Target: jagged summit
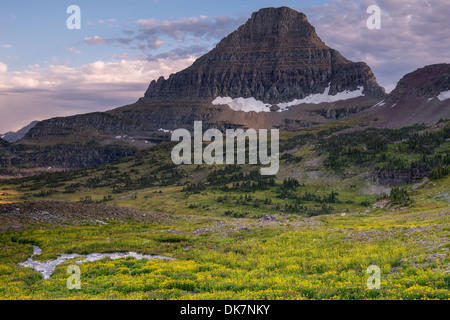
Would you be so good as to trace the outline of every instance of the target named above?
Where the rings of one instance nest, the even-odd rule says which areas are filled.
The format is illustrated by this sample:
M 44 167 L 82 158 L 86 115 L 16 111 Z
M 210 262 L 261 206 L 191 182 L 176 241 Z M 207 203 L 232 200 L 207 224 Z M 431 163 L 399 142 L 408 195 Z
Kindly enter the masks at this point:
M 278 103 L 291 101 L 295 99 L 302 99 L 311 94 L 321 94 L 329 87 L 329 94 L 333 95 L 346 90 L 356 90 L 360 86 L 364 87 L 364 94 L 378 98 L 384 96 L 384 89 L 378 85 L 374 76 L 369 67 L 363 62 L 352 62 L 343 57 L 339 52 L 328 47 L 317 35 L 314 27 L 309 23 L 305 14 L 286 7 L 265 8 L 255 12 L 247 22 L 222 40 L 213 50 L 196 60 L 193 65 L 165 79 L 161 77 L 158 81 L 153 80 L 140 102 L 157 103 L 210 102 L 219 96 L 253 98 L 269 103 Z
M 406 97 L 422 96 L 429 99 L 433 99 L 442 92 L 450 90 L 450 64 L 446 63 L 439 63 L 441 64 L 436 64 L 425 66 L 405 75 L 398 83 L 396 87 L 389 95 L 387 101 L 401 100 Z
M 264 51 L 278 49 L 285 51 L 289 49 L 297 49 L 302 47 L 309 48 L 313 47 L 322 48 L 327 48 L 317 35 L 314 27 L 309 23 L 305 14 L 296 11 L 287 7 L 279 8 L 266 8 L 253 13 L 250 19 L 236 31 L 231 34 L 220 41 L 215 50 L 226 51 L 230 53 L 247 50 L 253 51 L 264 50 Z

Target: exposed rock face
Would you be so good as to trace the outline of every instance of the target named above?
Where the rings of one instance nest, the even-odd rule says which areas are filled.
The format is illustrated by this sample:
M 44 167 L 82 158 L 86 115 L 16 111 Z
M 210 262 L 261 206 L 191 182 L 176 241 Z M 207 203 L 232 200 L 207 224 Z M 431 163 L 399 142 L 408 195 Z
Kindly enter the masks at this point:
M 370 119 L 377 118 L 376 127 L 381 127 L 396 128 L 419 123 L 424 123 L 433 124 L 437 122 L 441 119 L 446 119 L 450 118 L 450 98 L 445 99 L 446 96 L 450 97 L 450 64 L 446 63 L 429 65 L 407 74 L 399 81 L 396 87 L 382 102 L 363 112 L 357 116 Z
M 5 139 L 0 138 L 0 150 L 2 150 L 4 148 L 8 147 L 9 145 L 8 141 L 4 140 Z
M 326 46 L 317 35 L 314 28 L 308 21 L 304 14 L 286 7 L 262 9 L 254 14 L 245 24 L 222 40 L 213 50 L 198 59 L 191 67 L 172 75 L 166 80 L 162 77 L 156 81 L 152 81 L 141 102 L 156 103 L 210 102 L 220 95 L 235 98 L 241 97 L 246 98 L 252 97 L 267 103 L 278 103 L 301 99 L 311 94 L 322 93 L 330 85 L 330 95 L 347 90 L 356 90 L 358 86 L 363 86 L 365 95 L 379 98 L 384 96 L 384 89 L 379 86 L 369 67 L 363 62 L 354 63 L 346 59 L 338 52 Z
M 417 97 L 434 98 L 440 94 L 441 92 L 450 90 L 450 64 L 445 63 L 441 64 L 437 64 L 426 66 L 415 71 L 407 74 L 399 81 L 396 87 L 389 95 L 386 101 L 395 101 L 397 102 L 404 98 Z
M 399 186 L 411 183 L 416 183 L 422 180 L 423 178 L 428 176 L 430 172 L 430 168 L 412 168 L 414 169 L 397 170 L 379 171 L 373 174 L 374 175 L 370 178 L 374 181 L 382 185 L 393 187 L 395 186 Z
M 8 173 L 7 167 L 11 165 L 21 168 L 41 168 L 50 166 L 64 169 L 85 168 L 108 163 L 116 159 L 134 155 L 137 149 L 125 144 L 121 145 L 117 144 L 103 145 L 91 142 L 80 144 L 61 144 L 45 146 L 35 146 L 11 145 L 5 150 L 0 150 L 0 167 L 1 165 L 0 173 Z

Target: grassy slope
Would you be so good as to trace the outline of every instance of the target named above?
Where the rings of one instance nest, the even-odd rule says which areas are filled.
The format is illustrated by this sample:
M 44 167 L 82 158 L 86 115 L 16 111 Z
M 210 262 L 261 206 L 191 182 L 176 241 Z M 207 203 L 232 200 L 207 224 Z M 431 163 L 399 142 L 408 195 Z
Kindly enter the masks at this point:
M 2 202 L 15 202 L 25 200 L 54 200 L 74 202 L 91 197 L 93 201 L 146 211 L 170 213 L 171 219 L 148 222 L 130 222 L 108 221 L 107 226 L 89 222 L 73 225 L 69 223 L 38 223 L 21 230 L 12 229 L 0 234 L 0 298 L 137 299 L 266 299 L 417 299 L 428 298 L 449 299 L 449 197 L 450 177 L 428 182 L 409 194 L 414 203 L 407 207 L 392 205 L 387 208 L 373 208 L 379 192 L 388 191 L 367 181 L 364 167 L 352 165 L 342 174 L 322 166 L 326 156 L 307 141 L 286 151 L 303 159 L 297 163 L 283 162 L 276 182 L 279 186 L 285 177 L 296 177 L 302 185 L 293 192 L 299 196 L 307 192 L 324 197 L 334 190 L 340 203 L 332 203 L 333 214 L 309 217 L 301 214 L 285 212 L 285 205 L 294 203 L 292 199 L 276 198 L 278 186 L 252 192 L 224 191 L 210 186 L 197 193 L 182 192 L 185 183 L 202 181 L 214 168 L 189 166 L 178 168 L 182 173 L 181 184 L 132 189 L 113 194 L 111 185 L 91 187 L 87 186 L 89 177 L 106 177 L 105 172 L 129 173 L 131 180 L 147 171 L 162 181 L 172 171 L 161 168 L 161 164 L 169 161 L 165 148 L 156 148 L 139 160 L 131 159 L 80 172 L 66 181 L 33 180 L 3 183 Z M 44 252 L 34 259 L 43 261 L 56 258 L 61 253 L 78 253 L 132 251 L 176 257 L 176 261 L 122 259 L 97 261 L 81 265 L 82 289 L 74 291 L 66 288 L 68 262 L 57 267 L 50 280 L 44 280 L 37 271 L 16 266 L 32 253 L 32 244 L 38 244 Z M 366 268 L 374 263 L 382 269 L 381 290 L 368 290 Z M 332 128 L 331 124 L 294 133 L 283 133 L 283 139 Z M 73 193 L 64 193 L 65 187 L 79 183 L 80 187 Z M 239 199 L 244 194 L 252 195 L 252 201 L 244 205 Z M 314 201 L 304 201 L 305 206 L 316 208 L 322 205 Z M 232 218 L 227 211 L 246 214 L 244 218 Z M 52 191 L 47 195 L 38 195 L 41 190 Z M 240 171 L 247 172 L 251 169 L 244 166 Z M 218 197 L 226 197 L 226 201 L 218 202 Z M 266 198 L 273 200 L 270 204 L 263 203 Z M 272 219 L 258 219 L 270 214 Z M 260 199 L 259 206 L 254 205 L 255 199 Z M 387 153 L 394 153 L 390 144 Z M 415 157 L 405 153 L 405 158 Z M 108 195 L 113 197 L 101 202 Z

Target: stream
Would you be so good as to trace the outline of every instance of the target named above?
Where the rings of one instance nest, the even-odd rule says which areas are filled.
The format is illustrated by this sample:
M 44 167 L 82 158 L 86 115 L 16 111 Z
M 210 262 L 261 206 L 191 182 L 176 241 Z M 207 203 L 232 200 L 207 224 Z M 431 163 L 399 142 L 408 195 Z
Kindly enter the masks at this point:
M 114 260 L 123 258 L 132 257 L 139 260 L 142 259 L 159 259 L 176 260 L 175 258 L 158 255 L 149 255 L 139 254 L 135 252 L 117 253 L 93 253 L 85 255 L 77 254 L 63 254 L 55 260 L 51 260 L 43 262 L 33 260 L 33 256 L 38 255 L 43 251 L 37 246 L 33 246 L 33 255 L 24 262 L 19 263 L 19 265 L 25 267 L 29 267 L 39 272 L 43 275 L 44 280 L 49 279 L 52 274 L 57 266 L 68 260 L 76 258 L 80 258 L 82 259 L 75 262 L 79 264 L 86 262 L 90 262 L 100 260 L 105 258 L 109 258 Z

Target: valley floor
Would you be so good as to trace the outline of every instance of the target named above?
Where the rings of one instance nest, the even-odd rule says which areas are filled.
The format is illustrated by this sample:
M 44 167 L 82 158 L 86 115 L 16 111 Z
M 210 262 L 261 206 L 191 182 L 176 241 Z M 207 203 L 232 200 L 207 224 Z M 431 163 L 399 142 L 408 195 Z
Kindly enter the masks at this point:
M 449 299 L 450 263 L 448 256 L 450 223 L 448 201 L 445 206 L 421 208 L 374 209 L 369 213 L 336 214 L 303 218 L 284 215 L 272 215 L 256 219 L 148 214 L 134 210 L 115 208 L 113 214 L 99 214 L 93 216 L 97 206 L 70 220 L 66 215 L 42 214 L 42 207 L 58 206 L 57 202 L 43 202 L 3 205 L 3 212 L 0 216 L 3 231 L 0 235 L 0 299 Z M 30 257 L 34 246 L 39 246 L 43 252 L 33 258 L 39 261 L 53 260 L 62 254 L 79 253 L 79 254 L 133 251 L 144 254 L 161 254 L 177 260 L 152 260 L 128 258 L 116 260 L 106 259 L 79 264 L 81 289 L 67 289 L 67 269 L 76 259 L 66 261 L 57 266 L 50 279 L 45 280 L 40 272 L 18 265 Z M 381 269 L 380 289 L 368 289 L 367 267 L 377 265 Z

